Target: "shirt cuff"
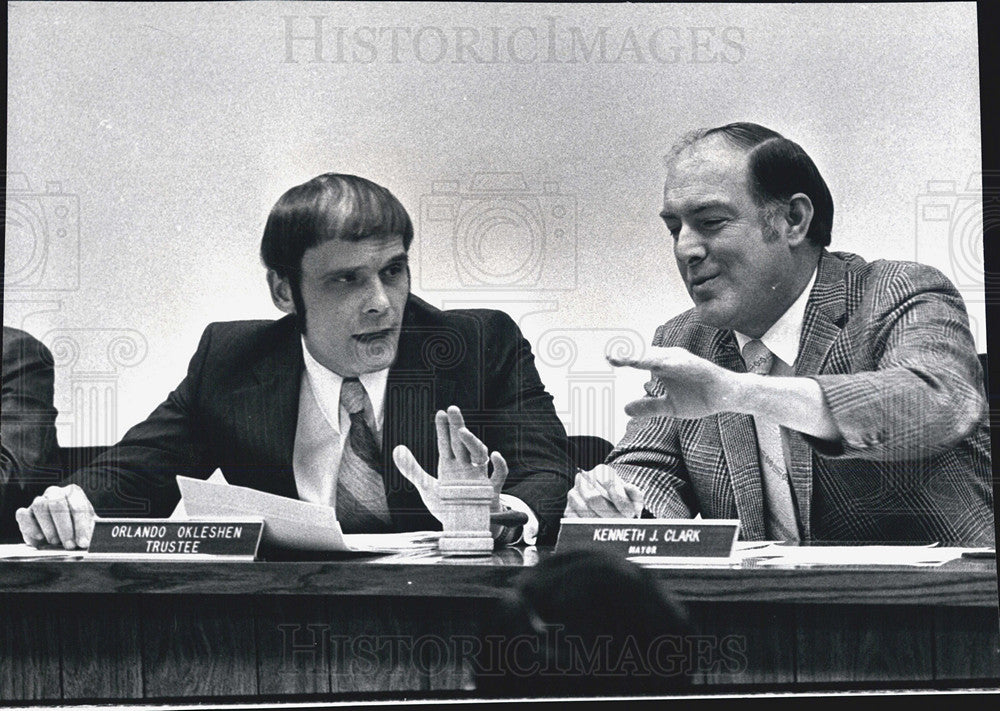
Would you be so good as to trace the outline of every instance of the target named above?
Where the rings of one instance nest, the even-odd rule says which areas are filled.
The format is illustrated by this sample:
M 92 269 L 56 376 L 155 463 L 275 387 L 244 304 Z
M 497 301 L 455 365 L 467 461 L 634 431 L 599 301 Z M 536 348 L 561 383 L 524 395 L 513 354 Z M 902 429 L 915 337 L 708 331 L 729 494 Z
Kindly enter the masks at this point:
M 522 539 L 526 545 L 535 545 L 537 537 L 539 524 L 537 517 L 530 507 L 520 499 L 509 494 L 504 494 L 500 493 L 499 498 L 501 504 L 520 512 L 525 513 L 528 517 L 528 522 L 522 527 Z

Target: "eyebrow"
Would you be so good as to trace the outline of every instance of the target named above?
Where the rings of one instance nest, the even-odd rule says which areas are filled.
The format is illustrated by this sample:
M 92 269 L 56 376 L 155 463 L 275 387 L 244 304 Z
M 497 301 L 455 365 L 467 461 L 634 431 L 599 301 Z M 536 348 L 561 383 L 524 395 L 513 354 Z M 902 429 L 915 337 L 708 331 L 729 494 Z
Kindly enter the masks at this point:
M 694 214 L 698 214 L 705 211 L 719 208 L 728 209 L 732 206 L 728 202 L 721 200 L 709 200 L 698 204 L 687 212 Z M 675 216 L 677 211 L 669 210 L 665 207 L 659 213 L 660 217 L 664 219 Z
M 408 264 L 408 252 L 401 252 L 386 260 L 381 269 L 398 264 Z
M 351 267 L 347 267 L 323 273 L 318 277 L 324 279 L 336 278 L 354 273 L 366 267 L 368 265 L 359 265 Z M 392 256 L 385 261 L 382 265 L 378 267 L 378 271 L 397 264 L 408 264 L 408 253 L 404 251 Z

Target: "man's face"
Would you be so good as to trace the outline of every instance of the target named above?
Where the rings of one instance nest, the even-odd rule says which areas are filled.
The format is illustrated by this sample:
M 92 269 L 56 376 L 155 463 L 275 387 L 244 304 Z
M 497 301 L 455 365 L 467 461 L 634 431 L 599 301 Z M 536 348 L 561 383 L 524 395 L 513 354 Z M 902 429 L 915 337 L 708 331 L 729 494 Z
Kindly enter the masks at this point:
M 775 322 L 794 300 L 795 272 L 788 243 L 765 219 L 765 211 L 754 203 L 748 188 L 747 159 L 743 152 L 729 146 L 721 137 L 711 136 L 683 150 L 670 164 L 665 186 L 662 216 L 674 240 L 674 253 L 678 268 L 701 320 L 718 328 L 736 330 L 758 338 Z
M 301 295 L 305 310 L 305 341 L 311 355 L 324 366 L 346 378 L 390 367 L 395 360 L 403 312 L 409 292 L 410 278 L 406 250 L 400 235 L 382 238 L 370 238 L 355 242 L 336 239 L 327 241 L 304 251 L 301 268 Z

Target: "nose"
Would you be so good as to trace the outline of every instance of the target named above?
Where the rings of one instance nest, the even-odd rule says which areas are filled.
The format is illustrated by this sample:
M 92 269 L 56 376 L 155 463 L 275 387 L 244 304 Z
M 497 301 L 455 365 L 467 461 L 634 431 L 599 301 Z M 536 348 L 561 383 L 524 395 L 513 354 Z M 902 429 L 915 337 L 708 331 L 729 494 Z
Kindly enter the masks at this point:
M 675 240 L 674 247 L 675 257 L 679 264 L 692 264 L 697 262 L 704 258 L 706 254 L 705 246 L 700 233 L 683 223 Z
M 378 315 L 387 311 L 391 305 L 383 283 L 380 278 L 376 278 L 371 281 L 365 304 L 365 313 L 373 315 Z

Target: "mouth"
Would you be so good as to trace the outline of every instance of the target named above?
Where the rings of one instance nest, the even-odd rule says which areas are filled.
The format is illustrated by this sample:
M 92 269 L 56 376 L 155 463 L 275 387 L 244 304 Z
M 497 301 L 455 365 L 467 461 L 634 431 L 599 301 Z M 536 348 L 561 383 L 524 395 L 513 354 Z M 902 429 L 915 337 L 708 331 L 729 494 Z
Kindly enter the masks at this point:
M 699 276 L 690 278 L 689 284 L 692 289 L 702 286 L 709 282 L 718 276 L 718 274 L 713 275 L 699 275 Z
M 357 334 L 353 334 L 351 337 L 361 343 L 370 343 L 389 338 L 395 335 L 396 330 L 391 328 Z

